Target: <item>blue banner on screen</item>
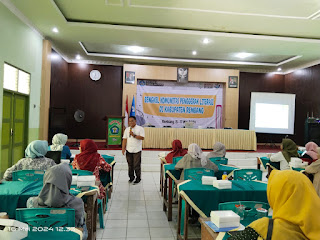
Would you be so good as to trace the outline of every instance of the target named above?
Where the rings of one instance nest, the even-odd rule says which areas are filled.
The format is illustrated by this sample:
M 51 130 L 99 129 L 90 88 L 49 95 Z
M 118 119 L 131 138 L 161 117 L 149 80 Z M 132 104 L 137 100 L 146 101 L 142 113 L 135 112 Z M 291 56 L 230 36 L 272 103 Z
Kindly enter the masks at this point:
M 192 83 L 182 84 L 174 82 L 166 81 L 138 80 L 137 89 L 137 93 L 136 116 L 138 125 L 151 125 L 157 127 L 161 127 L 168 126 L 178 128 L 193 125 L 194 128 L 205 128 L 209 127 L 214 128 L 222 128 L 222 115 L 223 85 L 214 83 Z

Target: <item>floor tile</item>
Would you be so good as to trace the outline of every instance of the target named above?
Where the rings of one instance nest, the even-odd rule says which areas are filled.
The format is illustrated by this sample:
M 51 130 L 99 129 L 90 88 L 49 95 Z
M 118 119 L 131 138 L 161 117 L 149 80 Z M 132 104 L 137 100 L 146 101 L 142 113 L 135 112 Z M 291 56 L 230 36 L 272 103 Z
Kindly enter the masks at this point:
M 127 228 L 127 235 L 128 237 L 137 238 L 150 237 L 149 228 Z
M 172 234 L 171 228 L 150 228 L 150 234 L 152 239 L 152 237 L 154 238 L 171 237 L 173 237 L 173 232 Z
M 135 227 L 140 228 L 144 228 L 149 227 L 148 222 L 147 220 L 128 220 L 128 228 Z
M 109 228 L 111 229 L 105 229 L 103 233 L 102 239 L 113 239 L 126 238 L 127 232 L 127 228 L 111 228 L 113 229 Z
M 123 228 L 121 227 L 126 228 L 127 226 L 127 221 L 126 219 L 124 220 L 107 220 L 106 225 L 105 223 L 105 227 L 106 229 L 115 228 Z

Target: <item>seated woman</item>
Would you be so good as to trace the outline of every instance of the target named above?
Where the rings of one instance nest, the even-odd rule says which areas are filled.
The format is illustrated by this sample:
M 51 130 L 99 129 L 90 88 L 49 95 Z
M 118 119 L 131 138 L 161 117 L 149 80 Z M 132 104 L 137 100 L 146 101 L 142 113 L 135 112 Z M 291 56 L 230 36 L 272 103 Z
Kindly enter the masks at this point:
M 305 172 L 313 175 L 313 184 L 316 191 L 319 197 L 320 197 L 320 160 L 318 160 L 312 163 L 308 166 L 306 167 Z
M 78 198 L 70 194 L 69 191 L 72 181 L 72 173 L 70 168 L 68 164 L 63 164 L 63 163 L 52 167 L 45 173 L 43 181 L 43 187 L 41 191 L 37 197 L 32 197 L 28 199 L 27 204 L 27 208 L 70 208 L 75 210 L 75 227 L 80 228 L 83 232 L 83 240 L 87 239 L 88 234 L 87 229 L 85 223 L 85 217 L 84 204 L 81 198 Z
M 216 142 L 213 147 L 213 151 L 209 153 L 208 154 L 206 157 L 209 162 L 210 158 L 222 157 L 224 158 L 226 154 L 226 150 L 225 145 L 220 142 Z
M 299 172 L 289 170 L 283 171 L 274 170 L 272 171 L 268 182 L 267 191 L 268 202 L 273 210 L 272 220 L 266 217 L 257 220 L 253 222 L 243 231 L 227 239 L 230 240 L 256 240 L 261 239 L 284 240 L 288 239 L 301 240 L 316 240 L 320 239 L 320 199 L 317 194 L 308 178 Z M 268 230 L 268 226 L 273 219 L 273 229 L 270 224 L 270 230 Z M 268 233 L 271 234 L 270 238 L 267 238 Z
M 45 157 L 46 152 L 47 154 L 48 149 L 48 145 L 47 141 L 36 140 L 36 141 L 31 142 L 27 147 L 25 151 L 25 158 L 24 158 L 20 160 L 14 165 L 6 170 L 3 178 L 8 181 L 8 180 L 12 180 L 12 173 L 13 171 L 24 170 L 46 170 L 55 165 L 55 162 L 51 159 Z
M 318 145 L 316 143 L 312 142 L 309 142 L 305 145 L 306 149 L 306 150 L 301 157 L 304 160 L 309 162 L 309 164 L 319 159 L 318 149 Z
M 172 143 L 172 151 L 170 153 L 169 152 L 165 158 L 167 163 L 171 163 L 173 162 L 173 158 L 176 157 L 185 156 L 183 155 L 187 154 L 187 150 L 182 148 L 182 144 L 180 140 L 174 140 Z
M 98 149 L 97 145 L 93 141 L 89 139 L 85 139 L 85 140 L 80 141 L 80 154 L 76 155 L 74 160 L 72 163 L 73 168 L 75 169 L 91 171 L 95 175 L 96 179 L 99 183 L 99 188 L 100 192 L 99 199 L 103 199 L 106 195 L 105 189 L 100 181 L 100 175 L 99 171 L 101 170 L 106 172 L 110 172 L 111 168 L 111 167 L 101 156 L 97 151 L 98 151 Z
M 298 157 L 297 147 L 295 143 L 295 142 L 290 139 L 283 139 L 282 142 L 281 147 L 282 151 L 278 152 L 279 153 L 274 154 L 270 157 L 270 161 L 273 162 L 280 162 L 280 170 L 283 170 L 290 169 L 289 164 L 291 157 Z
M 61 159 L 70 159 L 70 158 L 72 155 L 70 150 L 68 146 L 65 145 L 68 139 L 68 136 L 64 134 L 58 133 L 59 134 L 55 134 L 52 139 L 52 145 L 49 146 L 49 151 L 61 151 Z
M 176 164 L 175 169 L 180 170 L 182 170 L 181 177 L 180 175 L 180 180 L 184 180 L 184 169 L 193 168 L 203 168 L 212 169 L 216 172 L 218 171 L 218 167 L 212 162 L 207 160 L 203 153 L 201 149 L 197 144 L 193 143 L 188 146 L 188 153 Z

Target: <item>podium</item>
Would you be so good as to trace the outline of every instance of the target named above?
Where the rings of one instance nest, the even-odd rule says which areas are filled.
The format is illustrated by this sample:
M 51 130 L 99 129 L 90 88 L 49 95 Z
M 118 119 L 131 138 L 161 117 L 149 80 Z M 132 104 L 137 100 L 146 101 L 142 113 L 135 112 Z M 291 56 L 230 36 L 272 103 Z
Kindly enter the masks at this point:
M 112 147 L 121 147 L 122 142 L 123 130 L 124 132 L 123 125 L 125 116 L 115 116 L 109 115 L 111 116 L 106 116 L 102 119 L 106 121 L 107 128 L 106 126 L 106 146 L 107 148 Z

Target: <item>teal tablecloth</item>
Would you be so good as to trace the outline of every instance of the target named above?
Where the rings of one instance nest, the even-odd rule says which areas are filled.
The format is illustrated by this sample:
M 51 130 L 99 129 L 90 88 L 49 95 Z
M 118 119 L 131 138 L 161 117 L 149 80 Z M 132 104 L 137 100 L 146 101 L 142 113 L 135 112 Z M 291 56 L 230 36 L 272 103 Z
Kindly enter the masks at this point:
M 228 174 L 232 172 L 233 170 L 238 169 L 238 168 L 230 166 L 222 165 L 218 165 L 219 171 L 214 175 L 218 178 L 216 179 L 221 179 L 224 172 L 226 172 Z M 175 169 L 175 165 L 177 164 L 164 164 L 164 172 L 165 174 L 168 170 L 176 179 L 180 179 L 181 172 L 180 171 Z
M 116 163 L 113 156 L 105 155 L 101 155 L 108 164 L 111 165 L 112 169 L 111 172 L 100 172 L 100 180 L 103 186 L 105 187 L 109 185 L 112 185 L 113 177 L 113 172 L 115 163 Z
M 208 217 L 210 216 L 210 212 L 218 209 L 219 203 L 237 201 L 258 201 L 268 203 L 267 196 L 267 184 L 262 182 L 234 180 L 232 183 L 232 189 L 221 190 L 209 185 L 202 185 L 200 181 L 190 181 L 186 183 L 182 184 L 178 186 L 179 192 L 183 191 L 186 196 Z
M 7 212 L 10 218 L 15 218 L 15 210 L 18 208 L 26 208 L 27 200 L 31 197 L 37 196 L 40 192 L 43 186 L 43 181 L 23 181 L 25 182 L 19 181 L 4 181 L 0 186 L 0 212 Z M 82 191 L 75 186 L 71 186 L 70 194 L 77 195 Z M 95 189 L 92 186 L 89 190 Z

